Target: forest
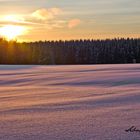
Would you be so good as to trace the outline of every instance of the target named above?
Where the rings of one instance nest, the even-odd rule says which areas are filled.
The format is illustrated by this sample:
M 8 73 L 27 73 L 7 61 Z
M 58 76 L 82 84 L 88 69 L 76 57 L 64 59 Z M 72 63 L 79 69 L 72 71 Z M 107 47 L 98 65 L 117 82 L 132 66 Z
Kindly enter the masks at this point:
M 99 40 L 79 40 L 61 41 L 63 40 L 55 41 L 48 41 L 28 42 L 24 42 L 20 43 L 16 41 L 8 41 L 2 38 L 0 38 L 0 64 L 29 64 L 46 65 L 53 64 L 51 65 L 59 64 L 63 65 L 68 64 L 111 64 L 136 63 L 140 63 L 140 38 L 126 38 L 128 39 L 120 38 L 111 39 Z

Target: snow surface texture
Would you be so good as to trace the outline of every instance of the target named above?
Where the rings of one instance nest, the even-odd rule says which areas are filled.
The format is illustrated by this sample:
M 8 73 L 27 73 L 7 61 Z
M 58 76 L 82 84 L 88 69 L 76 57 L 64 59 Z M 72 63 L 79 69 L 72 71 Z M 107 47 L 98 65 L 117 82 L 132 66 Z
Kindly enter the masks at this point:
M 64 66 L 0 66 L 0 140 L 140 140 L 140 132 L 125 132 L 125 130 L 134 125 L 140 130 L 140 65 L 132 64 L 128 65 L 108 65 Z

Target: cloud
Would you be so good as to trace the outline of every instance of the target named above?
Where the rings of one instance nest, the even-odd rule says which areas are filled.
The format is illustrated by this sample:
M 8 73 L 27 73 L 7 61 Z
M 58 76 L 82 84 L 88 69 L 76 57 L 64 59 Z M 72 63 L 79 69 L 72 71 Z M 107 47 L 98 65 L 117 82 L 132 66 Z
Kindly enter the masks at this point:
M 54 17 L 62 13 L 62 10 L 59 8 L 51 8 L 47 9 L 43 8 L 41 9 L 39 9 L 35 11 L 31 14 L 32 17 L 39 20 L 48 20 L 56 18 Z
M 9 25 L 25 26 L 26 27 L 30 30 L 38 30 L 55 29 L 53 28 L 57 29 L 64 28 L 64 27 L 71 28 L 77 27 L 81 22 L 81 20 L 79 19 L 74 19 L 68 20 L 66 16 L 64 18 L 63 14 L 64 12 L 59 8 L 55 8 L 51 7 L 53 8 L 47 8 L 49 9 L 44 8 L 38 9 L 31 13 L 26 14 L 22 15 L 18 14 L 20 15 L 0 15 L 0 26 Z
M 81 20 L 79 19 L 73 19 L 69 21 L 68 24 L 68 28 L 73 28 L 78 26 L 81 22 Z

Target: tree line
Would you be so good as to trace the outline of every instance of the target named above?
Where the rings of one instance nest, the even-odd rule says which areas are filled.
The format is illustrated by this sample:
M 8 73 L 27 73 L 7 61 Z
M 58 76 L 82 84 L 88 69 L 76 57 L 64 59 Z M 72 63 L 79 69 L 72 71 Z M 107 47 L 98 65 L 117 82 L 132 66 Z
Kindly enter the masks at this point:
M 135 38 L 131 38 L 123 39 L 125 38 L 118 39 L 94 40 L 79 40 L 61 41 L 63 40 L 57 41 L 47 41 L 29 42 L 25 42 L 21 43 L 14 41 L 8 41 L 2 38 L 0 40 L 0 64 L 39 64 L 37 65 L 44 64 L 97 64 L 110 64 L 131 63 L 140 63 L 140 38 L 134 39 Z

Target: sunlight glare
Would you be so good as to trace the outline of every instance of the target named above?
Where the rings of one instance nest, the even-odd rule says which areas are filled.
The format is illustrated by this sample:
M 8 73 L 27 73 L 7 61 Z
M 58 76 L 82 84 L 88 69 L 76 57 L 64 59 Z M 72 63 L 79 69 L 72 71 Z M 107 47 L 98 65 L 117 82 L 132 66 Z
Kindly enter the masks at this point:
M 6 25 L 0 28 L 0 35 L 8 39 L 9 40 L 15 39 L 17 36 L 24 34 L 25 30 L 25 27 L 21 26 L 11 25 Z
M 24 18 L 20 17 L 22 16 L 14 15 L 7 15 L 3 17 L 3 20 L 6 21 L 15 22 L 19 22 L 24 21 Z

